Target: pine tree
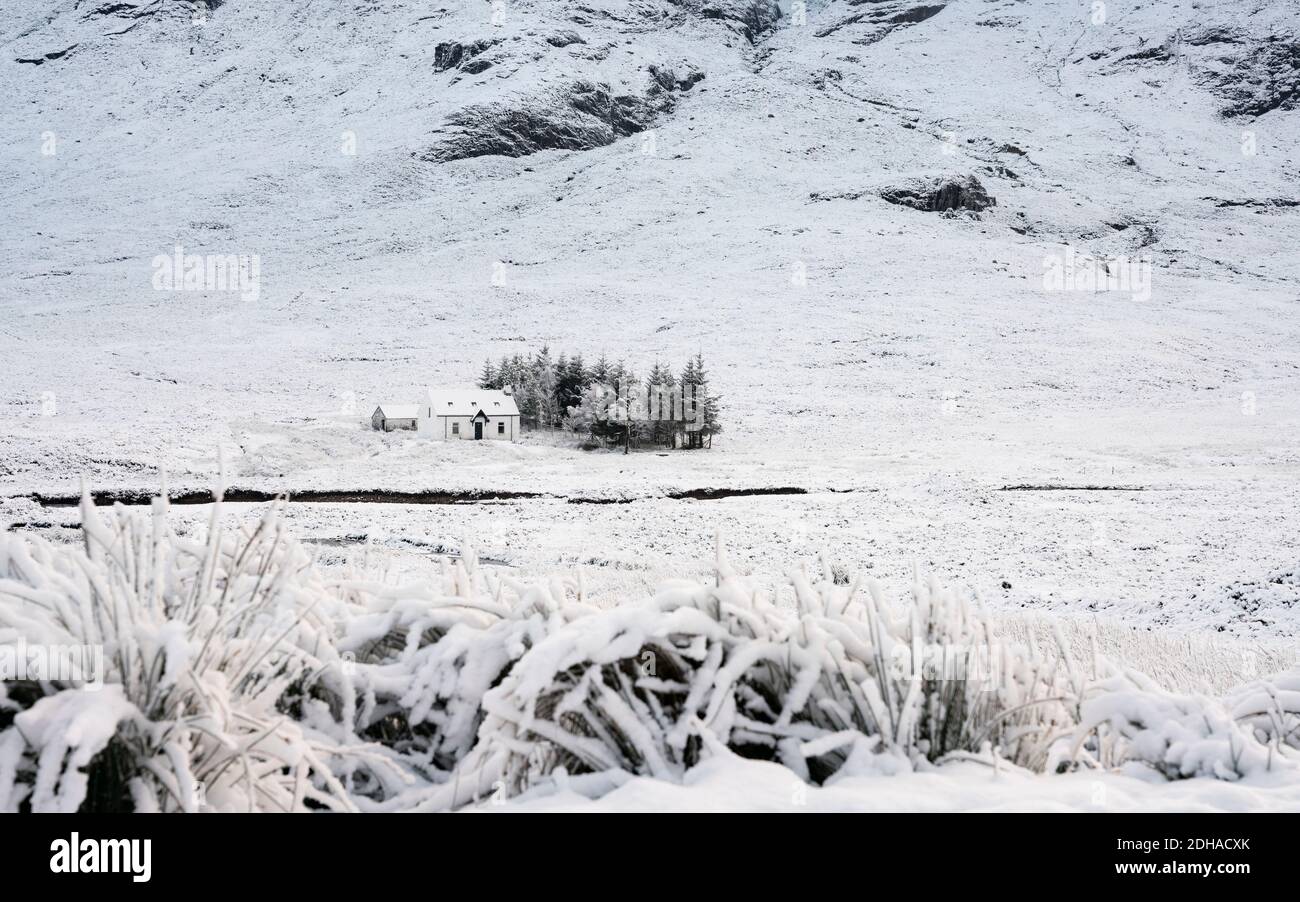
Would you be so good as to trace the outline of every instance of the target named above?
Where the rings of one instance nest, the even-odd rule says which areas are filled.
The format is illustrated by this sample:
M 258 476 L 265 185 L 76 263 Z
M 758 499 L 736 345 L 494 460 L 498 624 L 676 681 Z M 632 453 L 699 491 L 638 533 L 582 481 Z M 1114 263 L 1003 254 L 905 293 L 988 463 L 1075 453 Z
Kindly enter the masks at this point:
M 536 385 L 532 368 L 521 354 L 515 354 L 508 361 L 504 361 L 502 367 L 508 374 L 508 380 L 501 376 L 503 385 L 510 385 L 521 415 L 521 422 L 535 428 L 538 424 L 538 403 Z
M 556 397 L 560 418 L 564 416 L 571 407 L 577 404 L 587 386 L 587 373 L 580 354 L 566 360 L 562 357 L 556 368 Z
M 478 387 L 481 389 L 500 389 L 501 387 L 497 376 L 497 372 L 494 367 L 491 360 L 487 359 L 484 364 L 483 370 L 478 381 Z
M 575 399 L 589 383 L 589 376 L 581 352 L 570 359 L 569 368 L 569 382 Z
M 548 345 L 544 345 L 531 363 L 531 387 L 535 396 L 534 403 L 538 424 L 549 427 L 557 423 L 554 391 L 555 381 L 555 372 Z
M 496 375 L 497 387 L 503 389 L 507 387 L 513 388 L 517 387 L 517 380 L 511 365 L 510 359 L 508 355 L 503 355 L 496 371 Z
M 711 394 L 707 372 L 701 353 L 697 353 L 694 359 L 694 376 L 696 380 L 697 403 L 702 406 L 702 438 L 704 443 L 711 446 L 711 437 L 723 431 L 720 417 L 722 409 L 721 397 Z
M 671 444 L 673 435 L 676 431 L 677 406 L 674 402 L 675 394 L 676 380 L 670 368 L 662 365 L 656 361 L 647 380 L 648 420 L 647 430 L 650 441 L 655 445 Z
M 708 373 L 701 353 L 697 353 L 693 358 L 689 358 L 681 376 L 681 381 L 686 402 L 685 419 L 691 428 L 687 429 L 688 447 L 697 448 L 711 445 L 711 437 L 721 431 L 720 415 L 722 407 L 720 398 L 710 393 Z
M 598 384 L 611 385 L 610 376 L 610 365 L 604 352 L 602 352 L 597 362 L 590 370 L 587 375 L 587 380 L 584 386 L 594 383 Z
M 554 377 L 552 389 L 551 405 L 554 411 L 555 425 L 559 425 L 567 408 L 567 373 L 569 365 L 568 357 L 566 352 L 561 351 L 554 364 Z
M 695 447 L 699 432 L 695 427 L 699 422 L 700 411 L 697 406 L 699 400 L 698 383 L 699 382 L 693 358 L 688 358 L 681 374 L 680 381 L 683 397 L 683 429 L 686 433 L 687 447 Z

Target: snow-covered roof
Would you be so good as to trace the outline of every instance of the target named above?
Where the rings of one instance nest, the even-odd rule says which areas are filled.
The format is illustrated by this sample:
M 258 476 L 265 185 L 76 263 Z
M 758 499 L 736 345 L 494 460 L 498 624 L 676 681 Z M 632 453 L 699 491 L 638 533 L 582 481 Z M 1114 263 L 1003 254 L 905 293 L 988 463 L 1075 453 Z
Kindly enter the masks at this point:
M 419 415 L 419 405 L 405 404 L 382 404 L 376 409 L 387 419 L 417 419 Z
M 463 389 L 428 389 L 428 406 L 433 416 L 474 416 L 480 409 L 489 417 L 518 415 L 519 411 L 514 398 L 501 390 Z

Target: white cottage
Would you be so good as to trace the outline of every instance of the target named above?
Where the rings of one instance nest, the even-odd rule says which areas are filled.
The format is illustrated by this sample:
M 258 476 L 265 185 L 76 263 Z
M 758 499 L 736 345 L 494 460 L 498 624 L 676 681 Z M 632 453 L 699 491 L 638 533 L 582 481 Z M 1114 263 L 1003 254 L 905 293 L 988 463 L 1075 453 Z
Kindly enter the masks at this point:
M 518 441 L 520 434 L 520 414 L 515 400 L 508 392 L 497 390 L 467 389 L 430 389 L 420 414 L 418 431 L 421 436 L 441 440 L 485 440 Z

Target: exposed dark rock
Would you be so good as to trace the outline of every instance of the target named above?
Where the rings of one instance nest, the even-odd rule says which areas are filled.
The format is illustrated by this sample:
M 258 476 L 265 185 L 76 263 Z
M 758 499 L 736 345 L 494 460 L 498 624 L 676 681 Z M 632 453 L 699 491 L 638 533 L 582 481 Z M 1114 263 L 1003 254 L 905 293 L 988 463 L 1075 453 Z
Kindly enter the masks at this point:
M 492 67 L 492 61 L 482 56 L 464 61 L 458 68 L 458 71 L 468 74 L 478 74 Z
M 917 24 L 932 17 L 941 11 L 945 7 L 946 3 L 926 4 L 910 5 L 885 19 L 889 24 Z
M 700 15 L 706 18 L 733 22 L 748 41 L 753 44 L 763 35 L 774 28 L 781 15 L 780 6 L 773 0 L 709 0 L 700 10 Z
M 825 69 L 817 71 L 813 76 L 812 81 L 814 87 L 819 90 L 825 90 L 826 86 L 828 82 L 840 82 L 843 77 L 841 71 L 834 69 Z
M 659 115 L 673 110 L 676 90 L 686 90 L 704 76 L 694 70 L 684 76 L 664 67 L 652 68 L 650 84 L 645 94 L 612 95 L 608 85 L 584 80 L 520 101 L 473 105 L 449 115 L 444 130 L 447 134 L 429 150 L 416 154 L 419 159 L 432 162 L 444 162 L 489 155 L 519 157 L 550 149 L 584 150 L 602 146 L 651 127 Z
M 996 199 L 988 194 L 981 183 L 972 175 L 962 176 L 946 176 L 917 179 L 903 185 L 885 188 L 879 192 L 880 197 L 888 202 L 927 212 L 941 212 L 953 210 L 969 210 L 977 213 L 997 204 Z
M 1115 64 L 1149 61 L 1166 62 L 1172 59 L 1174 55 L 1173 47 L 1171 41 L 1147 47 L 1126 55 L 1117 60 Z
M 922 22 L 936 15 L 944 9 L 947 3 L 934 3 L 918 4 L 901 0 L 885 0 L 873 3 L 870 9 L 853 14 L 815 32 L 816 37 L 825 37 L 849 26 L 862 26 L 862 36 L 854 38 L 854 43 L 866 45 L 880 41 L 897 28 Z
M 1189 34 L 1172 36 L 1160 43 L 1143 47 L 1118 59 L 1115 66 L 1161 64 L 1184 61 L 1198 85 L 1227 102 L 1219 111 L 1225 117 L 1256 116 L 1275 110 L 1290 110 L 1300 106 L 1300 40 L 1292 33 L 1254 33 L 1236 26 L 1208 25 Z
M 1207 41 L 1206 45 L 1218 44 L 1213 53 L 1198 54 L 1192 58 L 1191 72 L 1199 84 L 1228 102 L 1219 112 L 1226 117 L 1257 116 L 1276 110 L 1293 110 L 1300 104 L 1300 42 L 1292 35 L 1270 35 L 1266 39 L 1244 43 L 1235 32 L 1215 32 L 1221 36 L 1213 40 L 1198 36 Z
M 1206 197 L 1205 200 L 1213 200 L 1217 208 L 1245 207 L 1263 210 L 1268 209 L 1280 209 L 1300 207 L 1300 199 L 1288 198 L 1255 198 L 1227 199 Z
M 100 17 L 138 18 L 147 17 L 162 13 L 189 16 L 198 8 L 211 12 L 225 5 L 228 0 L 186 0 L 188 2 L 160 3 L 155 0 L 139 0 L 139 2 L 107 2 L 85 13 L 83 18 L 88 19 Z
M 464 63 L 472 59 L 498 43 L 496 39 L 481 39 L 470 42 L 446 42 L 438 44 L 435 48 L 435 54 L 434 65 L 435 71 L 444 71 L 451 68 L 462 67 Z
M 809 195 L 812 201 L 846 200 L 856 200 L 869 195 L 876 195 L 889 202 L 927 212 L 943 212 L 957 210 L 967 210 L 978 213 L 996 204 L 996 199 L 989 194 L 974 175 L 959 176 L 940 176 L 915 178 L 901 185 L 883 188 L 876 191 L 862 190 L 831 193 L 813 192 Z
M 575 31 L 562 31 L 551 34 L 546 37 L 546 42 L 554 47 L 561 48 L 576 44 L 586 44 L 585 40 Z
M 689 91 L 695 84 L 704 79 L 704 73 L 691 65 L 684 65 L 681 73 L 677 69 L 664 66 L 651 64 L 648 69 L 653 82 L 652 91 L 656 88 L 665 91 Z
M 39 66 L 48 61 L 54 61 L 63 58 L 73 51 L 78 46 L 74 44 L 62 50 L 54 51 L 49 52 L 37 57 L 18 57 L 15 61 L 19 63 L 30 64 Z
M 566 93 L 538 99 L 532 104 L 521 106 L 494 104 L 471 106 L 452 114 L 447 123 L 458 132 L 421 157 L 431 161 L 448 161 L 487 155 L 519 157 L 547 149 L 587 149 L 612 143 L 615 137 L 608 110 L 612 103 L 605 88 L 586 82 L 578 82 Z M 606 115 L 592 115 L 588 110 L 603 105 Z
M 1200 29 L 1184 36 L 1184 42 L 1189 45 L 1199 47 L 1217 43 L 1224 44 L 1241 44 L 1248 43 L 1249 39 L 1248 34 L 1241 29 L 1232 26 L 1212 25 Z
M 123 2 L 116 3 L 107 3 L 97 8 L 86 13 L 86 18 L 98 16 L 114 16 L 133 13 L 139 8 L 139 3 Z
M 871 192 L 862 189 L 857 191 L 847 191 L 831 193 L 819 192 L 811 192 L 809 195 L 810 200 L 815 201 L 846 200 L 857 200 Z

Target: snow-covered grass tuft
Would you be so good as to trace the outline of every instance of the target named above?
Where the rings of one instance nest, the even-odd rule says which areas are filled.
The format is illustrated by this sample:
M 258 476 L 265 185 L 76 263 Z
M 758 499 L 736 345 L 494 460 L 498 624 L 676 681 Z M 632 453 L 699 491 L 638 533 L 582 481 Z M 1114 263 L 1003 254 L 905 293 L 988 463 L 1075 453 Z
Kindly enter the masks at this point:
M 473 746 L 483 716 L 482 699 L 526 651 L 570 621 L 595 612 L 583 602 L 581 579 L 558 578 L 536 586 L 497 577 L 481 568 L 472 552 L 455 562 L 444 559 L 442 578 L 421 586 L 347 583 L 348 591 L 364 590 L 364 613 L 355 613 L 343 628 L 339 644 L 346 658 L 356 660 L 355 683 L 361 696 L 356 721 L 359 735 L 397 751 L 409 767 L 431 780 L 443 780 Z
M 1226 633 L 1192 632 L 1173 629 L 1166 631 L 1138 628 L 1111 618 L 1050 615 L 1017 610 L 998 612 L 993 620 L 1000 633 L 1013 641 L 1055 644 L 1063 640 L 1073 655 L 1091 663 L 1095 651 L 1106 659 L 1147 674 L 1159 674 L 1161 687 L 1173 691 L 1219 695 L 1231 690 L 1251 675 L 1281 672 L 1300 666 L 1300 647 L 1292 641 L 1254 637 L 1249 640 Z
M 1094 685 L 1084 701 L 1073 753 L 1095 767 L 1111 770 L 1136 764 L 1170 779 L 1209 777 L 1231 781 L 1273 770 L 1295 769 L 1300 762 L 1283 752 L 1282 744 L 1295 730 L 1294 723 L 1287 729 L 1284 711 L 1256 702 L 1257 697 L 1275 695 L 1271 687 L 1244 694 L 1241 720 L 1225 703 L 1204 696 L 1182 695 L 1165 691 L 1143 675 L 1127 672 Z M 1297 675 L 1293 673 L 1278 679 L 1292 682 Z M 1264 720 L 1253 721 L 1262 713 Z
M 725 746 L 747 757 L 776 760 L 807 780 L 821 783 L 842 774 L 901 771 L 962 755 L 1001 755 L 1028 768 L 1045 768 L 1052 744 L 1075 726 L 1069 703 L 1085 686 L 1071 683 L 1067 658 L 1040 654 L 1034 647 L 1001 644 L 986 617 L 977 616 L 970 604 L 934 580 L 915 582 L 911 607 L 894 611 L 873 579 L 844 584 L 827 564 L 817 580 L 801 572 L 790 577 L 798 609 L 780 607 L 752 582 L 734 572 L 720 552 L 715 586 L 684 582 L 667 586 L 648 604 L 632 605 L 573 620 L 546 636 L 517 661 L 500 685 L 483 695 L 484 718 L 476 745 L 447 786 L 420 799 L 424 808 L 457 807 L 490 792 L 508 796 L 562 776 L 619 771 L 677 781 L 713 747 Z
M 285 533 L 275 504 L 255 528 L 228 535 L 220 529 L 218 504 L 205 542 L 177 537 L 167 526 L 165 501 L 156 501 L 149 516 L 118 509 L 103 515 L 83 499 L 83 546 L 59 546 L 10 534 L 0 538 L 0 648 L 18 653 L 71 648 L 89 649 L 100 659 L 99 673 L 44 673 L 7 685 L 0 713 L 0 810 L 65 811 L 168 810 L 301 810 L 309 807 L 348 810 L 355 806 L 329 766 L 330 745 L 290 713 L 291 699 L 305 705 L 313 692 L 326 689 L 325 671 L 341 677 L 309 556 Z M 336 704 L 351 694 L 343 680 L 327 689 Z
M 1254 681 L 1239 688 L 1228 695 L 1226 703 L 1234 721 L 1246 727 L 1259 742 L 1276 746 L 1285 745 L 1300 751 L 1300 667 L 1269 679 Z

